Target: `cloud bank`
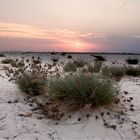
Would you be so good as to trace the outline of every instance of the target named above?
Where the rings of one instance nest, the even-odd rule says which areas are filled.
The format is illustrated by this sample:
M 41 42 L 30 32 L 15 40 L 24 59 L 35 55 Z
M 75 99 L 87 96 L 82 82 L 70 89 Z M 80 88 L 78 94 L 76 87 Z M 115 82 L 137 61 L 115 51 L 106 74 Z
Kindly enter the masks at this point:
M 88 32 L 84 32 L 74 31 L 66 29 L 45 29 L 29 25 L 20 24 L 6 23 L 2 23 L 1 21 L 0 26 L 0 50 L 3 51 L 7 50 L 28 51 L 71 51 L 76 52 L 74 51 L 83 52 L 135 52 L 140 53 L 140 35 L 119 35 L 107 34 Z M 80 47 L 76 46 L 76 42 L 80 42 Z

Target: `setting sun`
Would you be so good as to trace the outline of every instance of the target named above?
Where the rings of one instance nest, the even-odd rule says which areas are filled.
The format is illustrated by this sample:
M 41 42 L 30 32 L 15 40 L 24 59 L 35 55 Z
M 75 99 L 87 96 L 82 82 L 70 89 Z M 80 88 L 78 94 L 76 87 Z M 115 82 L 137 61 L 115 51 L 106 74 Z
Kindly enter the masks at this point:
M 81 44 L 78 42 L 76 42 L 76 47 L 80 47 Z

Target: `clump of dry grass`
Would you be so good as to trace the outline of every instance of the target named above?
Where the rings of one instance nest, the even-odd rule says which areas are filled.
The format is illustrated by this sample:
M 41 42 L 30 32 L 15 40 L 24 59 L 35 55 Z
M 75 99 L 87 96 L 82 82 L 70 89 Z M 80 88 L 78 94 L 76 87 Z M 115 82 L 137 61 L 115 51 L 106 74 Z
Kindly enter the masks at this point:
M 0 57 L 4 57 L 6 56 L 2 53 L 0 53 Z
M 121 66 L 116 66 L 108 67 L 106 66 L 102 68 L 102 74 L 106 76 L 113 77 L 118 79 L 122 78 L 125 74 L 125 68 Z
M 113 85 L 111 81 L 109 81 L 102 79 L 96 78 L 92 75 L 87 75 L 82 73 L 77 75 L 67 76 L 63 78 L 56 79 L 52 79 L 49 85 L 49 94 L 55 98 L 62 99 L 62 101 L 65 101 L 70 103 L 71 104 L 78 105 L 82 107 L 83 106 L 87 105 L 87 104 L 95 107 L 96 106 L 107 104 L 111 103 L 117 95 L 118 93 L 116 89 Z
M 19 61 L 18 59 L 14 60 L 15 59 L 4 59 L 4 61 L 3 59 L 1 63 L 4 64 L 9 64 L 13 67 L 19 67 L 23 65 L 24 67 L 24 65 L 23 61 Z
M 67 63 L 66 63 L 64 67 L 64 71 L 69 72 L 76 72 L 77 71 L 77 67 L 74 62 L 69 62 Z
M 102 74 L 106 76 L 113 77 L 117 79 L 119 79 L 123 77 L 124 75 L 133 76 L 140 76 L 140 66 L 134 67 L 131 66 L 127 67 L 119 66 L 115 67 L 117 66 L 109 67 L 106 66 L 102 68 Z
M 21 91 L 22 91 L 29 94 L 36 95 L 42 94 L 46 93 L 47 81 L 47 79 L 40 74 L 36 71 L 37 72 L 33 71 L 29 74 L 28 72 L 28 74 L 24 73 L 23 75 L 24 76 L 20 78 L 17 82 L 18 85 Z
M 94 65 L 90 64 L 88 66 L 88 72 L 92 72 L 90 73 L 96 72 L 94 73 L 100 72 L 102 65 L 102 63 L 100 62 L 95 62 Z
M 140 76 L 140 66 L 138 67 L 126 67 L 125 72 L 126 70 L 126 75 L 131 76 Z
M 86 65 L 86 62 L 83 60 L 79 58 L 80 59 L 73 60 L 73 61 L 77 67 L 82 67 Z
M 25 65 L 25 64 L 23 60 L 21 61 L 18 59 L 11 61 L 10 65 L 13 67 L 19 68 L 20 67 L 24 67 Z
M 18 67 L 14 68 L 8 68 L 6 71 L 6 75 L 9 79 L 9 81 L 11 81 L 17 84 L 21 90 L 22 91 L 29 94 L 36 95 L 41 94 L 46 92 L 47 82 L 47 76 L 48 70 L 47 72 L 46 66 L 42 66 L 41 63 L 42 62 L 38 59 L 32 58 L 32 60 L 26 59 L 28 60 L 16 60 L 16 64 L 18 64 Z M 40 63 L 37 62 L 39 61 Z
M 0 62 L 3 64 L 9 64 L 13 62 L 15 60 L 11 59 L 7 58 L 9 59 L 5 59 Z

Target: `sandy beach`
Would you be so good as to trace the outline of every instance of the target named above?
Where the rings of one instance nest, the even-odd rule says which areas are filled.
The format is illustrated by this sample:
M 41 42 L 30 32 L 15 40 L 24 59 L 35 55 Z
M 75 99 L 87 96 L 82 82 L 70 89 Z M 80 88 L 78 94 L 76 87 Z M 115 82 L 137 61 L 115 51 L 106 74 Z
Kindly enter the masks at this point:
M 18 89 L 17 85 L 11 83 L 5 78 L 0 77 L 0 135 L 0 139 L 3 140 L 9 139 L 10 140 L 43 140 L 47 139 L 54 140 L 60 139 L 61 140 L 133 140 L 140 139 L 140 107 L 140 77 L 132 77 L 124 76 L 118 83 L 120 87 L 121 92 L 120 99 L 124 94 L 124 92 L 128 92 L 125 98 L 133 97 L 132 103 L 134 106 L 135 111 L 128 111 L 126 118 L 128 121 L 125 122 L 117 127 L 117 129 L 106 128 L 103 123 L 103 119 L 96 119 L 95 117 L 96 115 L 100 116 L 100 111 L 101 113 L 102 108 L 95 109 L 90 115 L 88 119 L 84 116 L 82 112 L 77 112 L 73 114 L 71 118 L 65 118 L 59 121 L 55 121 L 48 119 L 37 110 L 35 108 L 38 106 L 32 101 L 32 97 L 27 102 L 28 96 L 24 93 L 23 93 Z M 22 54 L 16 53 L 18 54 L 14 54 L 6 54 L 7 58 L 13 58 L 30 57 L 34 55 L 38 55 L 42 58 L 44 63 L 49 61 L 51 64 L 51 54 Z M 125 63 L 125 58 L 128 58 L 128 56 L 122 55 L 121 57 L 116 55 L 106 55 L 107 61 L 104 63 L 110 63 L 116 59 L 119 63 Z M 80 57 L 90 60 L 92 60 L 91 54 L 81 54 Z M 133 124 L 130 122 L 137 122 L 136 134 L 131 130 Z M 117 121 L 115 117 L 108 117 L 106 114 L 105 118 L 112 122 L 112 123 Z M 0 74 L 4 76 L 4 72 L 3 68 L 4 64 L 0 64 Z M 63 62 L 66 58 L 59 55 L 54 56 L 60 58 Z M 73 54 L 73 57 L 79 57 L 79 54 Z M 77 121 L 78 117 L 82 117 L 81 121 Z M 126 102 L 126 107 L 130 108 L 129 106 Z M 1 58 L 1 60 L 6 58 Z M 140 57 L 139 55 L 136 57 Z M 104 111 L 107 112 L 107 110 Z

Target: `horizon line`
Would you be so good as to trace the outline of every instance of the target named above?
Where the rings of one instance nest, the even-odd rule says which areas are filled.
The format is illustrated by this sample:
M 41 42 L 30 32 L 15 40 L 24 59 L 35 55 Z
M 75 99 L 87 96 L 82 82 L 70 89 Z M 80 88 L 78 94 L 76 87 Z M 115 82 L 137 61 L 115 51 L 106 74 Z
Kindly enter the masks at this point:
M 78 52 L 74 51 L 76 52 L 72 52 L 68 51 L 70 52 L 64 51 L 20 51 L 12 50 L 10 51 L 0 51 L 0 53 L 3 53 L 14 52 L 26 54 L 27 53 L 60 53 L 75 54 L 120 54 L 135 55 L 140 55 L 140 51 L 139 53 L 133 52 Z

